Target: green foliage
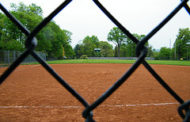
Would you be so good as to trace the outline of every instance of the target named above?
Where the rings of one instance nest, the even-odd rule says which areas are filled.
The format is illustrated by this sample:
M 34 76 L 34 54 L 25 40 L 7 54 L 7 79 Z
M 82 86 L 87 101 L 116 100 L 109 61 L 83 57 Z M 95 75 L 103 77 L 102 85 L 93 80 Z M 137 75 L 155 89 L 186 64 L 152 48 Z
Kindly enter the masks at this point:
M 74 55 L 74 53 L 71 46 L 70 45 L 71 39 L 71 35 L 72 33 L 66 30 L 62 30 L 55 22 L 51 21 L 48 25 L 43 28 L 37 35 L 36 37 L 38 41 L 38 44 L 35 50 L 45 52 L 49 57 L 60 58 L 63 56 L 63 49 L 67 57 L 69 57 Z M 25 44 L 26 36 L 19 30 L 17 26 L 14 25 L 5 15 L 0 13 L 0 49 L 9 50 L 24 50 L 25 48 Z M 22 3 L 18 4 L 20 5 L 12 4 L 11 5 L 11 11 L 10 11 L 27 29 L 31 31 L 43 20 L 42 13 L 42 9 L 38 6 L 34 4 L 27 6 Z
M 25 37 L 9 19 L 3 14 L 1 15 L 0 16 L 0 29 L 1 27 L 0 34 L 0 41 L 2 45 L 0 47 L 2 49 L 10 49 L 12 50 L 14 46 L 15 48 L 15 50 L 23 50 L 24 48 L 24 40 L 23 40 Z
M 120 52 L 120 56 L 123 57 L 136 57 L 136 45 L 130 38 L 126 37 L 125 41 L 122 43 L 120 49 L 121 47 Z M 153 55 L 152 48 L 147 42 L 145 46 L 148 48 L 148 55 L 147 53 L 148 57 L 151 57 Z M 133 36 L 134 36 L 139 40 L 140 40 L 146 36 L 144 35 L 133 34 Z M 118 49 L 117 45 L 115 51 L 118 51 L 117 47 Z M 115 53 L 115 57 L 117 54 L 118 53 Z
M 76 58 L 80 58 L 80 57 L 83 53 L 83 46 L 78 44 L 77 44 L 74 49 L 74 50 L 76 57 Z
M 96 36 L 92 35 L 94 36 L 89 37 L 91 36 L 86 36 L 83 40 L 82 44 L 78 44 L 75 46 L 74 51 L 76 55 L 77 58 L 79 58 L 83 55 L 87 55 L 89 57 L 98 57 L 96 56 L 108 57 L 113 56 L 113 51 L 112 47 L 113 49 L 112 45 L 107 42 L 103 41 L 99 41 L 99 40 Z M 96 52 L 94 49 L 96 48 L 100 48 L 100 52 Z
M 171 59 L 171 52 L 172 50 L 171 49 L 166 47 L 163 47 L 160 49 L 159 58 L 162 59 L 166 60 Z
M 113 53 L 114 55 L 113 50 L 113 49 L 112 45 L 107 42 L 103 41 L 100 41 L 99 44 L 99 48 L 101 49 L 100 52 L 101 57 L 113 57 Z
M 130 51 L 131 53 L 130 49 L 132 48 L 128 48 L 130 47 L 126 44 L 122 44 L 121 47 L 120 52 L 120 56 L 123 57 L 131 57 L 130 54 L 131 54 Z M 116 58 L 118 53 L 117 52 L 118 50 L 116 46 L 115 48 L 115 54 Z
M 189 57 L 190 54 L 188 50 L 189 50 L 190 44 L 190 32 L 189 28 L 185 28 L 183 29 L 179 29 L 179 32 L 175 41 L 174 45 L 173 49 L 174 47 L 175 53 L 176 53 L 175 58 L 179 59 L 181 58 L 185 58 Z
M 77 58 L 83 55 L 88 55 L 86 56 L 91 57 L 95 56 L 95 53 L 94 48 L 98 48 L 99 44 L 99 40 L 96 36 L 92 35 L 94 36 L 89 37 L 91 36 L 86 36 L 83 40 L 83 42 L 80 46 L 79 44 L 75 46 L 75 49 L 74 50 L 76 54 Z
M 120 57 L 120 49 L 121 45 L 126 39 L 127 38 L 125 34 L 117 27 L 113 27 L 108 34 L 108 38 L 107 36 L 108 41 L 112 41 L 114 44 L 115 42 L 115 44 L 117 48 L 117 56 Z
M 87 55 L 83 55 L 79 58 L 82 59 L 88 59 L 88 56 Z
M 156 59 L 162 59 L 166 60 L 170 59 L 171 61 L 171 59 L 180 60 L 182 58 L 186 60 L 189 60 L 190 58 L 190 32 L 189 28 L 182 28 L 184 29 L 179 29 L 179 31 L 174 44 L 173 48 L 170 48 L 162 47 L 159 52 L 158 52 L 154 50 L 153 51 L 153 57 Z
M 160 59 L 159 55 L 159 51 L 156 51 L 154 48 L 153 51 L 152 50 L 153 53 L 153 57 L 156 59 L 154 60 L 159 60 Z
M 121 31 L 118 27 L 115 27 L 111 29 L 108 35 L 108 41 L 111 41 L 115 43 L 116 44 L 115 51 L 115 56 L 118 57 L 136 57 L 136 44 Z M 140 40 L 146 36 L 144 35 L 133 34 L 133 36 L 134 36 L 139 40 Z M 148 46 L 150 45 L 147 42 L 146 45 L 147 46 L 149 51 L 148 55 L 151 56 L 153 55 L 151 49 L 152 51 L 152 48 Z
M 36 6 L 38 5 L 32 3 L 31 5 L 27 6 L 23 3 L 22 2 L 18 4 L 20 5 L 17 5 L 13 3 L 11 5 L 12 11 L 23 12 L 30 15 L 33 14 L 40 16 L 42 16 L 42 10 L 40 6 Z
M 83 44 L 84 48 L 83 46 L 84 50 L 84 54 L 88 56 L 89 57 L 91 57 L 95 56 L 95 52 L 94 49 L 98 47 L 99 41 L 99 39 L 95 36 L 94 35 L 90 37 L 88 36 L 83 39 Z
M 152 46 L 148 46 L 148 50 L 147 57 L 153 57 L 154 53 L 153 55 L 153 51 Z
M 75 54 L 73 49 L 72 49 L 71 45 L 67 44 L 68 45 L 64 45 L 64 49 L 65 55 L 67 58 L 74 58 Z

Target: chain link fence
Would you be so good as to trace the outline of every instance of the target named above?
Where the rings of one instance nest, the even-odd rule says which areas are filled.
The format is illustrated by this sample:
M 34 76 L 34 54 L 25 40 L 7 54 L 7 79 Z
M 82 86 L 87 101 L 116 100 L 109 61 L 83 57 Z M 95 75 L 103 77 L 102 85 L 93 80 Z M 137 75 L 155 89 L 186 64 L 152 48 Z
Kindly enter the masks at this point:
M 97 59 L 110 60 L 137 60 L 138 57 L 88 57 L 88 59 Z M 145 60 L 155 60 L 155 58 L 151 57 L 146 57 Z
M 120 78 L 104 93 L 95 101 L 91 104 L 90 104 L 76 91 L 61 77 L 39 56 L 37 54 L 34 50 L 37 45 L 37 40 L 35 37 L 39 32 L 39 31 L 47 25 L 52 19 L 55 16 L 69 4 L 70 4 L 72 0 L 66 0 L 59 6 L 48 16 L 40 23 L 35 28 L 32 32 L 31 32 L 20 23 L 14 16 L 10 14 L 4 6 L 0 3 L 0 8 L 4 13 L 27 37 L 26 42 L 25 44 L 27 48 L 9 67 L 1 76 L 0 79 L 0 84 L 2 84 L 9 75 L 29 56 L 31 56 L 39 62 L 57 81 L 75 97 L 85 108 L 85 109 L 82 114 L 82 115 L 86 120 L 86 122 L 94 122 L 93 115 L 93 110 L 95 109 L 110 96 L 113 92 L 120 87 L 139 66 L 141 64 L 145 65 L 144 66 L 161 85 L 180 103 L 178 110 L 179 115 L 180 115 L 184 122 L 189 122 L 190 120 L 190 101 L 185 101 L 162 79 L 146 61 L 145 59 L 147 52 L 147 48 L 145 47 L 145 43 L 154 35 L 168 22 L 183 8 L 185 8 L 188 14 L 190 14 L 190 9 L 187 3 L 189 1 L 187 0 L 181 0 L 181 1 L 171 13 L 165 18 L 164 18 L 162 22 L 152 29 L 152 31 L 145 36 L 142 40 L 139 40 L 135 37 L 121 24 L 119 22 L 98 0 L 92 0 L 99 9 L 101 9 L 104 14 L 118 27 L 135 43 L 137 44 L 136 53 L 137 57 L 138 57 L 136 61 L 121 78 Z
M 15 61 L 23 52 L 21 51 L 14 51 L 4 50 L 0 50 L 0 66 L 4 66 L 9 65 Z M 28 56 L 27 59 L 26 57 L 22 63 L 28 63 L 37 62 L 32 56 Z M 41 52 L 37 52 L 37 53 L 42 59 L 46 61 L 46 54 Z

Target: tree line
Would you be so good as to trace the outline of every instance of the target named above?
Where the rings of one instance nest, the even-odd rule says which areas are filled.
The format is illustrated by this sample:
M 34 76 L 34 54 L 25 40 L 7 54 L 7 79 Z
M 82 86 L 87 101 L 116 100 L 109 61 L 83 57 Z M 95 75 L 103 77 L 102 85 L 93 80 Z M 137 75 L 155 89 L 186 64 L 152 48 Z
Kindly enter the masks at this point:
M 90 37 L 88 36 L 84 38 L 81 44 L 77 44 L 74 49 L 75 53 L 78 59 L 81 55 L 86 55 L 92 57 L 100 56 L 103 57 L 112 57 L 110 56 L 119 57 L 136 57 L 136 44 L 129 38 L 117 27 L 113 27 L 108 34 L 107 39 L 109 41 L 114 43 L 115 47 L 113 49 L 113 46 L 107 42 L 103 41 L 99 41 L 99 39 L 95 36 L 94 35 Z M 147 42 L 145 46 L 147 47 L 148 51 L 147 57 L 152 57 L 158 60 L 190 60 L 190 29 L 188 28 L 180 28 L 172 48 L 165 47 L 161 47 L 160 50 L 153 49 L 151 45 Z M 140 40 L 145 37 L 145 35 L 133 34 L 133 36 Z M 94 50 L 94 49 L 99 48 L 101 49 L 99 53 Z
M 73 49 L 71 43 L 71 37 L 72 33 L 68 30 L 62 29 L 53 21 L 52 21 L 46 26 L 38 33 L 36 37 L 38 40 L 38 44 L 35 50 L 40 51 L 46 53 L 47 57 L 60 59 L 64 57 L 70 58 L 93 57 L 136 57 L 136 44 L 129 38 L 117 27 L 113 27 L 110 31 L 107 36 L 107 41 L 100 41 L 97 36 L 93 35 L 84 37 L 81 43 L 77 44 Z M 148 52 L 147 57 L 153 57 L 156 59 L 190 59 L 190 32 L 189 28 L 178 29 L 180 30 L 177 36 L 174 44 L 172 48 L 162 47 L 159 51 L 152 48 L 147 41 L 146 45 Z M 25 48 L 25 44 L 26 36 L 2 13 L 0 13 L 0 50 L 12 50 L 23 51 Z M 17 4 L 11 4 L 11 8 L 10 13 L 14 15 L 25 27 L 31 31 L 43 20 L 43 15 L 42 17 L 43 12 L 40 6 L 38 6 L 35 4 L 26 5 L 22 3 Z M 133 35 L 139 40 L 145 37 L 145 35 L 141 35 L 134 33 Z M 114 45 L 110 44 L 111 41 Z
M 62 29 L 53 21 L 51 21 L 48 25 L 43 28 L 37 35 L 36 37 L 38 40 L 38 44 L 36 48 L 35 49 L 36 51 L 40 51 L 46 53 L 48 57 L 61 58 L 65 55 L 65 56 L 69 57 L 74 55 L 74 52 L 71 45 L 70 46 L 71 39 L 71 35 L 72 33 L 66 30 Z M 0 13 L 0 50 L 12 50 L 23 51 L 25 48 L 25 43 L 26 37 L 18 28 L 15 24 L 11 21 L 2 13 Z M 42 14 L 43 12 L 41 8 L 35 4 L 32 4 L 28 6 L 22 3 L 18 4 L 20 5 L 12 4 L 11 3 L 11 8 L 10 13 L 16 17 L 28 30 L 32 31 L 43 19 Z
M 178 33 L 176 37 L 176 39 L 173 45 L 174 46 L 170 48 L 166 47 L 162 47 L 159 51 L 153 50 L 155 59 L 168 60 L 190 60 L 190 29 L 188 28 L 181 28 Z
M 106 41 L 99 41 L 99 39 L 94 35 L 90 37 L 91 36 L 88 36 L 83 39 L 81 44 L 77 44 L 74 49 L 75 53 L 77 58 L 79 58 L 83 55 L 86 55 L 90 57 L 98 57 L 96 56 L 103 57 L 136 57 L 136 44 L 129 38 L 117 27 L 113 27 L 108 34 L 108 35 L 107 39 L 115 44 L 115 45 L 114 49 L 113 46 Z M 149 57 L 153 56 L 152 47 L 147 42 L 146 46 L 148 47 L 148 55 Z M 138 39 L 142 39 L 145 35 L 132 34 Z M 94 50 L 96 49 L 101 49 L 98 51 Z

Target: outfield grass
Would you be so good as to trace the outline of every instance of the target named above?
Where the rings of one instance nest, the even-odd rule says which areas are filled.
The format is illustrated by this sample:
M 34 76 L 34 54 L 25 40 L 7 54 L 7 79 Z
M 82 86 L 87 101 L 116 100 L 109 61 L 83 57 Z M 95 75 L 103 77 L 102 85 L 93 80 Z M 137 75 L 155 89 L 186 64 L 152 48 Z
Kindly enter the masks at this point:
M 190 66 L 190 61 L 174 61 L 170 60 L 172 61 L 168 60 L 148 60 L 150 61 L 146 61 L 151 64 L 155 64 L 168 65 L 179 65 L 186 66 Z
M 99 60 L 91 59 L 78 59 L 74 60 L 61 60 L 51 61 L 47 61 L 48 64 L 75 64 L 90 63 L 120 63 L 125 64 L 123 63 L 130 64 L 131 64 L 135 62 L 135 60 L 101 60 L 97 59 Z M 179 65 L 186 66 L 190 66 L 190 61 L 182 61 L 166 60 L 148 60 L 147 62 L 150 64 L 154 64 L 169 65 Z
M 76 59 L 74 60 L 62 60 L 50 61 L 46 61 L 50 64 L 59 64 L 68 63 L 75 64 L 80 63 L 78 64 L 85 63 L 130 63 L 130 64 L 135 62 L 135 60 L 110 60 L 96 59 Z

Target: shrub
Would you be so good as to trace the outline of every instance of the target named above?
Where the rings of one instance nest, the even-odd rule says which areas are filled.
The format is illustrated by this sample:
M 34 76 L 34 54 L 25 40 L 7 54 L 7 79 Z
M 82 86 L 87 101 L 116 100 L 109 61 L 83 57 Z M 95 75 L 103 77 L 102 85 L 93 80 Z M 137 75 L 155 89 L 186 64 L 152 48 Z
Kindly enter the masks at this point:
M 82 59 L 88 59 L 88 56 L 87 55 L 83 55 L 79 58 Z

